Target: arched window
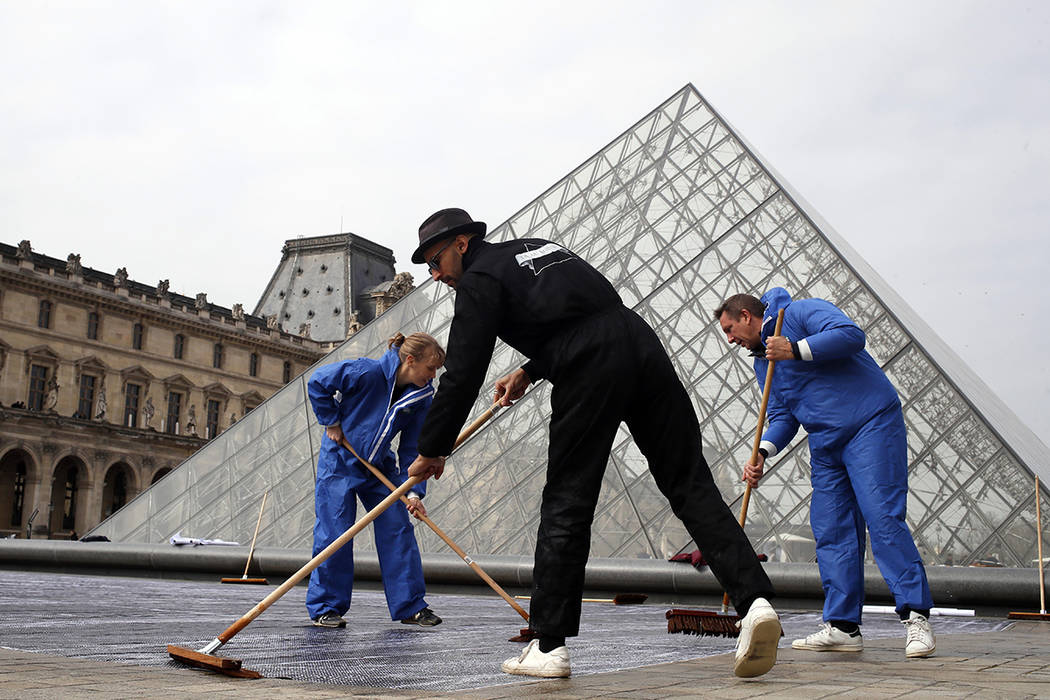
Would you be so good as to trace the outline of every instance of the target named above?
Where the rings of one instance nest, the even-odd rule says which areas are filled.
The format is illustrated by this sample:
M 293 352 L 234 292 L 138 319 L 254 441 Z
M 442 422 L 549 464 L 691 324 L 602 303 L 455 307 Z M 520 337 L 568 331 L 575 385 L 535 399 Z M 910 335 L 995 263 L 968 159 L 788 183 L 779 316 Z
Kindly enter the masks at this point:
M 52 307 L 51 301 L 46 300 L 40 301 L 38 317 L 38 326 L 45 329 L 50 328 L 51 313 Z
M 249 361 L 249 372 L 250 376 L 255 377 L 258 375 L 258 363 L 259 359 L 258 354 L 254 352 L 250 354 Z
M 283 367 L 283 382 L 286 383 L 290 382 L 292 377 L 292 369 L 290 361 L 285 361 Z

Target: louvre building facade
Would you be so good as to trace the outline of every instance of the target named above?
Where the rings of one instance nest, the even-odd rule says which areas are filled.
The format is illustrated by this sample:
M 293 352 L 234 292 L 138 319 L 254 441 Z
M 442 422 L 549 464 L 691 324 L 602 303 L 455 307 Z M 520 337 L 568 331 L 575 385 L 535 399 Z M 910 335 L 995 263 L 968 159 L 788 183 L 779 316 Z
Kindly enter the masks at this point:
M 705 453 L 725 500 L 738 507 L 742 491 L 738 467 L 748 456 L 761 397 L 746 353 L 728 344 L 710 313 L 727 295 L 784 286 L 797 298 L 822 296 L 838 305 L 867 332 L 867 348 L 898 389 L 909 431 L 910 473 L 908 520 L 927 565 L 994 562 L 1009 566 L 1032 566 L 1036 556 L 1034 476 L 1047 477 L 1046 448 L 689 84 L 491 232 L 491 241 L 531 236 L 553 239 L 578 253 L 614 282 L 625 302 L 655 327 L 692 397 L 702 428 Z M 258 540 L 260 545 L 308 549 L 312 541 L 314 472 L 321 433 L 305 396 L 309 369 L 93 531 L 117 541 L 160 543 L 178 531 L 190 536 L 246 541 L 251 538 L 263 492 L 270 493 Z M 465 551 L 529 556 L 534 548 L 548 442 L 549 385 L 541 381 L 514 406 L 501 412 L 452 456 L 442 479 L 430 486 L 428 512 Z M 593 527 L 592 557 L 661 558 L 696 548 L 658 490 L 628 432 L 622 427 L 613 449 Z M 757 550 L 777 561 L 815 561 L 809 518 L 810 491 L 807 441 L 802 433 L 774 460 L 751 500 L 746 530 Z M 427 280 L 320 362 L 381 355 L 394 332 L 426 331 L 445 341 L 453 310 L 453 291 Z M 497 345 L 486 386 L 524 361 L 513 349 Z M 416 530 L 423 553 L 448 551 L 444 543 L 424 527 Z M 475 416 L 485 410 L 492 393 L 486 387 L 476 403 Z M 371 550 L 370 536 L 355 545 Z

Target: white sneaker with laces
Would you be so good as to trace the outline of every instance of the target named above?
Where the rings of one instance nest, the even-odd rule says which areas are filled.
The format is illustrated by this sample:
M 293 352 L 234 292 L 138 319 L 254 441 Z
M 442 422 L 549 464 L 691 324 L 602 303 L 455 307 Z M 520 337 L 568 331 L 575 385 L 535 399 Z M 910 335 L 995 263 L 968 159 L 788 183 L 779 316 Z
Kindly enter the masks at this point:
M 534 639 L 524 648 L 519 656 L 505 660 L 501 665 L 501 670 L 507 674 L 524 675 L 545 678 L 560 678 L 569 677 L 571 672 L 569 652 L 566 646 L 558 647 L 547 653 L 539 651 L 539 639 Z
M 778 615 L 768 601 L 763 598 L 756 598 L 743 619 L 739 622 L 740 632 L 734 663 L 734 674 L 739 677 L 753 677 L 763 675 L 771 669 L 776 661 L 777 649 L 782 631 Z
M 901 621 L 907 629 L 906 638 L 906 658 L 920 658 L 932 655 L 936 648 L 935 638 L 928 619 L 915 611 L 911 611 L 909 619 Z
M 859 629 L 853 633 L 847 633 L 834 627 L 829 623 L 824 622 L 818 631 L 802 639 L 797 639 L 792 642 L 792 648 L 801 650 L 816 651 L 861 652 L 863 648 L 863 640 Z

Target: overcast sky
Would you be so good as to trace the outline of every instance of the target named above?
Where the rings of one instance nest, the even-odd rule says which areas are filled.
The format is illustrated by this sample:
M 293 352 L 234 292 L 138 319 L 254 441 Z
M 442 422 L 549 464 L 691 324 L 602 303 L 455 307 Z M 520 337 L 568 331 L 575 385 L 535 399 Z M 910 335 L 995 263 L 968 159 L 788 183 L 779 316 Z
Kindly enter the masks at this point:
M 1046 443 L 1050 443 L 1050 331 L 1036 311 L 1044 305 L 1050 264 L 1050 1 L 922 2 L 575 1 L 384 2 L 32 2 L 0 0 L 0 241 L 13 245 L 28 238 L 36 251 L 60 258 L 77 251 L 84 265 L 109 272 L 125 266 L 133 280 L 150 284 L 167 277 L 174 291 L 252 310 L 276 266 L 285 239 L 350 231 L 393 248 L 400 269 L 421 279 L 426 271 L 409 260 L 419 223 L 436 208 L 461 206 L 493 226 L 503 221 L 690 81 Z

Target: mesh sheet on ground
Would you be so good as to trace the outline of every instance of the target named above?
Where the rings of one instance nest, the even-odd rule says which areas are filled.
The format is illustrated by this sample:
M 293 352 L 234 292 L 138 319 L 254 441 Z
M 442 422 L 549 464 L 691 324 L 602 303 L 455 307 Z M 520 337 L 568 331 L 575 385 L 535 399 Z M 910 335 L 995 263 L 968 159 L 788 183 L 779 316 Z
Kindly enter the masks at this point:
M 427 602 L 445 621 L 439 626 L 426 629 L 390 621 L 382 591 L 356 590 L 346 630 L 334 630 L 312 627 L 305 613 L 305 586 L 296 586 L 216 653 L 243 660 L 243 665 L 268 677 L 347 686 L 452 691 L 530 681 L 499 672 L 499 662 L 518 653 L 522 646 L 506 641 L 524 625 L 522 619 L 496 595 L 428 595 Z M 182 667 L 169 659 L 165 648 L 168 643 L 196 649 L 209 642 L 278 586 L 244 586 L 205 582 L 0 571 L 0 645 L 18 650 L 101 661 L 185 668 L 187 673 L 211 673 Z M 736 640 L 666 633 L 666 604 L 627 606 L 585 602 L 580 637 L 569 641 L 574 676 L 615 671 L 732 652 Z M 938 617 L 934 619 L 936 633 L 983 632 L 1001 628 L 1006 622 L 975 618 Z M 783 613 L 785 641 L 814 631 L 820 619 L 819 613 Z M 868 615 L 863 630 L 866 638 L 904 636 L 894 615 Z

